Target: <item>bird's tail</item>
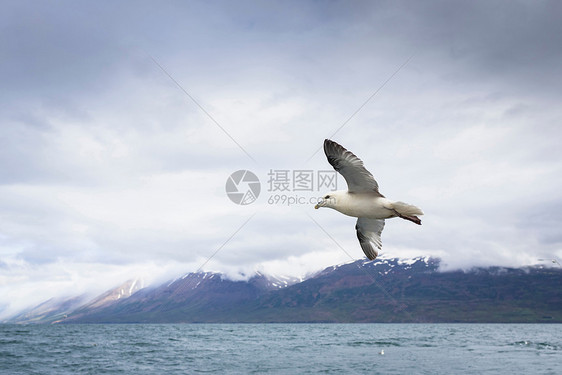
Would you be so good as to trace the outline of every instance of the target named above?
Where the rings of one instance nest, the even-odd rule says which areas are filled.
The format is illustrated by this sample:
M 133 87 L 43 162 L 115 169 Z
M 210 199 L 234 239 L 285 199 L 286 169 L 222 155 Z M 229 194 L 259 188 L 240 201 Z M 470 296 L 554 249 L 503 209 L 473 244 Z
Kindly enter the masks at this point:
M 393 202 L 393 208 L 400 214 L 406 216 L 408 216 L 423 215 L 423 211 L 419 208 L 416 206 L 412 205 L 402 202 Z

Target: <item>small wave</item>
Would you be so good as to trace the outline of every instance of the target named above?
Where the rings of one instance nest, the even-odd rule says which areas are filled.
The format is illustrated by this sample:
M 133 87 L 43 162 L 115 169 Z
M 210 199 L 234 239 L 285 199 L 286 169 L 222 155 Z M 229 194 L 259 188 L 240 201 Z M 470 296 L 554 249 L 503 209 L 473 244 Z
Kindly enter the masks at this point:
M 352 342 L 348 342 L 348 346 L 355 346 L 353 347 L 362 346 L 374 346 L 393 347 L 397 347 L 402 346 L 398 343 L 389 341 L 350 341 Z
M 81 350 L 94 348 L 98 346 L 98 344 L 94 342 L 83 342 L 79 343 L 75 343 L 68 346 L 69 350 L 73 350 L 71 351 L 77 350 Z
M 438 345 L 425 343 L 423 344 L 416 345 L 418 346 L 416 347 L 427 348 L 438 347 L 436 346 Z
M 23 340 L 15 339 L 0 339 L 0 345 L 18 344 L 21 344 L 25 342 Z
M 559 349 L 561 348 L 556 345 L 548 343 L 536 343 L 535 345 L 539 350 L 543 349 L 550 350 L 561 350 Z
M 136 347 L 148 347 L 153 346 L 153 344 L 148 342 L 135 342 L 137 343 L 132 343 L 131 346 Z
M 513 343 L 512 345 L 514 346 L 525 347 L 534 348 L 540 350 L 560 350 L 560 347 L 554 344 L 550 343 L 543 342 L 535 343 L 531 341 L 525 341 L 518 341 Z
M 0 359 L 7 358 L 24 358 L 24 355 L 16 354 L 17 353 L 4 352 L 0 351 Z
M 28 335 L 32 332 L 29 330 L 18 329 L 14 330 L 9 332 L 9 333 L 16 336 L 23 335 Z

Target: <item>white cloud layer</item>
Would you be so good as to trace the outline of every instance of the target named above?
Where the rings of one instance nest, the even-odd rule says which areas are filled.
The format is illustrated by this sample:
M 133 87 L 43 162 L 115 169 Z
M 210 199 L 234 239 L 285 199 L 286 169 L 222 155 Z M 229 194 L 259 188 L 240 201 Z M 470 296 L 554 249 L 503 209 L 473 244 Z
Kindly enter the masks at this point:
M 108 4 L 3 2 L 0 13 L 0 80 L 2 84 L 0 117 L 0 318 L 52 296 L 101 291 L 135 276 L 161 280 L 198 269 L 216 250 L 221 249 L 203 268 L 241 277 L 257 270 L 297 276 L 349 259 L 340 246 L 354 258 L 363 257 L 354 234 L 354 220 L 329 210 L 312 210 L 313 204 L 269 204 L 268 175 L 269 170 L 330 170 L 322 151 L 312 155 L 330 135 L 362 158 L 388 198 L 414 203 L 426 211 L 421 228 L 404 221 L 389 220 L 382 236 L 385 256 L 435 255 L 449 268 L 494 265 L 518 266 L 537 263 L 539 259 L 562 258 L 562 157 L 560 121 L 562 48 L 556 37 L 562 33 L 562 10 L 558 2 L 333 2 L 244 2 L 133 3 Z M 238 206 L 229 201 L 224 191 L 227 177 L 239 168 L 253 170 L 262 182 L 260 199 L 252 205 Z M 350 116 L 412 55 L 411 60 L 350 120 Z M 212 118 L 208 117 L 151 59 L 155 58 Z M 288 192 L 310 199 L 324 192 Z M 328 237 L 307 215 L 312 216 L 333 238 Z M 231 137 L 256 161 L 250 159 Z

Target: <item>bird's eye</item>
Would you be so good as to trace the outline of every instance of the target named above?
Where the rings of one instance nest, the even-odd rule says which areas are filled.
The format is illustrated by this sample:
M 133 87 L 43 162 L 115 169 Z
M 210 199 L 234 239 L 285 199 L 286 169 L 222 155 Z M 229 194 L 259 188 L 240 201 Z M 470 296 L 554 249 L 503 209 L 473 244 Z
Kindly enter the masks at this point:
M 323 198 L 325 199 L 329 199 L 330 197 L 330 195 L 327 195 Z

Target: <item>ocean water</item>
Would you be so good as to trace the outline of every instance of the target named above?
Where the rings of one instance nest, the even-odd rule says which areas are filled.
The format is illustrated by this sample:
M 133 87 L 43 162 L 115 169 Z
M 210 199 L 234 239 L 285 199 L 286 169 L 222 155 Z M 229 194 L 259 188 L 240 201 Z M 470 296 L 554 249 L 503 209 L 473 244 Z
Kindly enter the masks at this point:
M 151 325 L 0 325 L 0 374 L 186 374 L 207 373 L 230 374 L 451 374 L 562 374 L 562 325 L 558 324 L 173 324 Z

